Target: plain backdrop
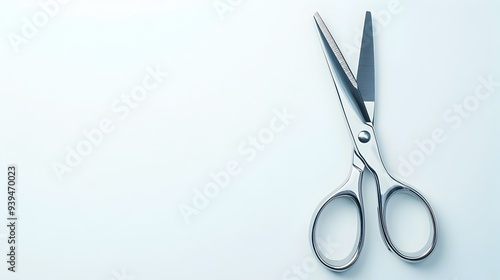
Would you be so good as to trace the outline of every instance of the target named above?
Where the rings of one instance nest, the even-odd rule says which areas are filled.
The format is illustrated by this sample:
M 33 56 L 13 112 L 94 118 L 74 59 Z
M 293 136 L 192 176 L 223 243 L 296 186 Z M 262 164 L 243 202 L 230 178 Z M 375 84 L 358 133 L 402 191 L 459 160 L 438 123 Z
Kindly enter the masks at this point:
M 493 87 L 490 96 L 475 103 L 474 94 L 482 78 L 500 82 L 500 30 L 498 1 L 319 1 L 207 0 L 201 1 L 73 0 L 50 10 L 54 13 L 44 21 L 40 4 L 51 1 L 19 0 L 0 3 L 0 171 L 0 214 L 0 260 L 7 259 L 6 168 L 10 163 L 18 165 L 18 255 L 17 273 L 7 272 L 7 262 L 0 262 L 0 279 L 101 279 L 106 280 L 201 279 L 498 279 L 499 221 L 496 215 L 500 212 L 498 179 L 500 86 Z M 313 257 L 309 244 L 309 222 L 319 201 L 344 181 L 351 167 L 352 147 L 335 91 L 320 46 L 312 15 L 319 11 L 356 74 L 361 31 L 366 10 L 374 13 L 376 73 L 376 130 L 384 162 L 393 175 L 418 188 L 431 202 L 439 221 L 439 244 L 432 256 L 417 265 L 403 262 L 385 248 L 378 231 L 375 186 L 369 175 L 365 186 L 366 236 L 364 249 L 358 263 L 349 271 L 338 275 L 320 266 Z M 54 171 L 55 162 L 65 164 L 69 149 L 75 149 L 102 120 L 110 120 L 115 128 L 60 180 Z M 186 222 L 179 207 L 193 206 L 193 201 L 213 179 L 210 174 L 226 170 L 227 164 L 237 162 L 239 172 Z M 112 110 L 150 75 L 147 69 L 158 68 L 169 74 L 124 117 Z M 285 109 L 293 118 L 251 157 L 239 149 L 251 146 L 249 138 L 268 133 L 269 122 Z M 434 129 L 441 129 L 447 138 L 419 159 L 417 142 L 431 137 Z M 412 155 L 418 160 L 410 174 L 401 174 L 401 162 Z M 414 230 L 425 227 L 426 220 L 416 219 L 406 225 Z M 455 113 L 456 105 L 466 102 L 471 110 L 462 115 Z M 40 25 L 25 37 L 22 32 L 35 20 Z M 454 121 L 446 120 L 442 114 L 450 114 Z

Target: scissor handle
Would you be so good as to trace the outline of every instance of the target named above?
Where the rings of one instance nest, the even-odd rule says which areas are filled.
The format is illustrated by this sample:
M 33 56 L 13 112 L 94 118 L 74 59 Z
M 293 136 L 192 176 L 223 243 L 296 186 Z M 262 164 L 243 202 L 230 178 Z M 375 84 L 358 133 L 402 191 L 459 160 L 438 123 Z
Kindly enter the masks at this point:
M 381 234 L 389 250 L 392 251 L 402 259 L 411 262 L 417 262 L 423 260 L 433 252 L 437 244 L 437 221 L 433 209 L 425 197 L 412 187 L 397 181 L 388 175 L 387 178 L 383 179 L 379 178 L 379 186 L 389 186 L 379 196 L 379 202 L 378 211 Z M 414 198 L 418 200 L 421 204 L 425 206 L 430 222 L 430 233 L 427 242 L 419 250 L 411 252 L 402 249 L 395 244 L 389 233 L 387 223 L 387 206 L 390 200 L 396 193 L 405 193 L 410 195 Z
M 355 166 L 353 166 L 351 174 L 349 178 L 342 187 L 328 195 L 320 204 L 316 210 L 311 223 L 310 239 L 313 251 L 322 264 L 334 271 L 343 271 L 351 267 L 357 260 L 361 251 L 364 241 L 364 215 L 361 192 L 361 185 L 362 171 Z M 355 243 L 349 254 L 342 258 L 338 259 L 332 259 L 325 253 L 321 247 L 320 241 L 317 235 L 318 223 L 326 207 L 331 204 L 337 202 L 342 199 L 346 199 L 354 204 L 357 214 L 357 221 L 358 223 Z M 332 223 L 336 221 L 328 221 Z

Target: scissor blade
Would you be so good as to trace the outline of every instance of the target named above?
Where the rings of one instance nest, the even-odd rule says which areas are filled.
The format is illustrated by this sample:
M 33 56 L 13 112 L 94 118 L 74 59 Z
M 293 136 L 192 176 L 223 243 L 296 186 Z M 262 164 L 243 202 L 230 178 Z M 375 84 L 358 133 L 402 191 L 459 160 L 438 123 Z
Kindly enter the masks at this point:
M 373 120 L 375 93 L 374 54 L 374 46 L 373 37 L 372 18 L 371 13 L 367 11 L 366 13 L 362 40 L 359 60 L 357 76 L 358 88 L 361 94 L 364 101 L 370 117 Z
M 370 122 L 370 116 L 369 116 L 358 88 L 358 84 L 356 80 L 336 43 L 322 19 L 318 13 L 314 13 L 314 17 L 320 36 L 324 53 L 330 69 L 342 106 L 348 122 L 350 121 L 346 110 L 354 110 L 361 121 Z

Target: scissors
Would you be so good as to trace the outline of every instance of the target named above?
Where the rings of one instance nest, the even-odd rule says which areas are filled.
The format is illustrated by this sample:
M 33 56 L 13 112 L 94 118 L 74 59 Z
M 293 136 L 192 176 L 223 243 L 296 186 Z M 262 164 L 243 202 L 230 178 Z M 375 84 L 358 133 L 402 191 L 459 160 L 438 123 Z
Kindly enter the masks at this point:
M 358 258 L 363 245 L 365 232 L 364 209 L 362 201 L 362 173 L 367 169 L 373 174 L 377 187 L 379 228 L 381 235 L 389 250 L 405 261 L 414 262 L 423 260 L 432 253 L 437 243 L 437 223 L 435 215 L 428 201 L 414 188 L 395 179 L 385 168 L 381 158 L 373 125 L 375 94 L 373 34 L 371 12 L 366 13 L 358 69 L 357 80 L 353 75 L 339 48 L 324 22 L 318 13 L 313 16 L 318 30 L 324 54 L 332 76 L 347 125 L 352 137 L 353 145 L 353 157 L 351 174 L 342 186 L 327 196 L 320 204 L 316 210 L 311 223 L 310 238 L 314 253 L 321 263 L 331 270 L 339 272 L 351 268 Z M 427 242 L 418 251 L 409 251 L 396 245 L 389 233 L 386 213 L 388 202 L 397 194 L 409 194 L 411 198 L 421 202 L 427 211 L 430 223 L 430 231 Z M 318 224 L 326 219 L 319 219 L 329 211 L 324 211 L 327 206 L 342 201 L 353 203 L 357 213 L 357 231 L 353 249 L 344 257 L 331 257 L 321 245 L 321 239 L 318 233 Z

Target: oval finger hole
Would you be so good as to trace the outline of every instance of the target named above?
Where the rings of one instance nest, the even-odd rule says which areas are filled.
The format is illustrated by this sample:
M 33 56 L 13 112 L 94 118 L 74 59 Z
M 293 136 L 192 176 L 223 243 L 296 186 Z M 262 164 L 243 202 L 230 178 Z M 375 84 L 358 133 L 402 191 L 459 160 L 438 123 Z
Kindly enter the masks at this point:
M 400 251 L 410 255 L 413 253 L 419 252 L 422 248 L 426 247 L 431 236 L 431 231 L 430 214 L 425 204 L 413 194 L 405 191 L 397 191 L 392 194 L 387 202 L 385 215 L 388 233 L 392 242 Z
M 337 197 L 325 205 L 318 218 L 316 228 L 314 235 L 317 248 L 324 258 L 334 261 L 349 261 L 356 247 L 359 236 L 359 216 L 357 206 L 352 199 L 344 197 Z

